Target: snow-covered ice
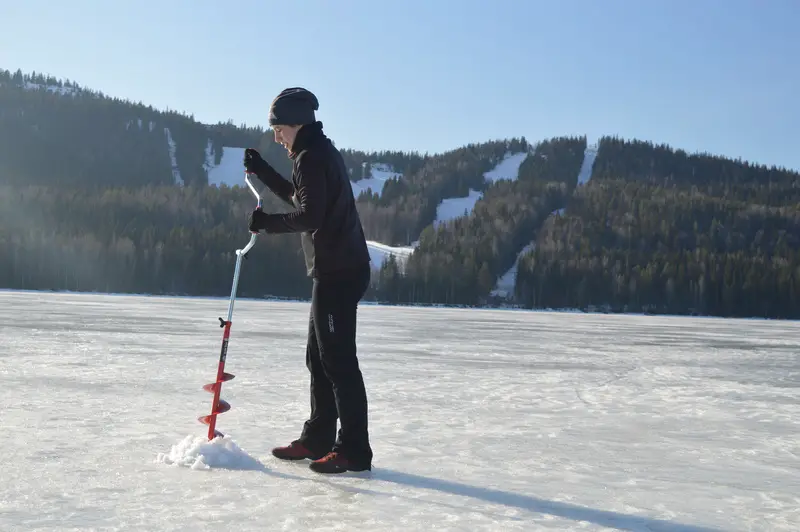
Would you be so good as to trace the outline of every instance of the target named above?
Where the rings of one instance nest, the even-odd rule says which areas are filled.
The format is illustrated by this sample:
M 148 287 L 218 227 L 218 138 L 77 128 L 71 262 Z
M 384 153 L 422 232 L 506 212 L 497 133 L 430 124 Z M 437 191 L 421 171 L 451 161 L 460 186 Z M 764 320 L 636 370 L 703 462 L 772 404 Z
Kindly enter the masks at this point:
M 218 427 L 227 437 L 211 444 L 200 441 L 207 429 L 196 418 L 209 412 L 212 396 L 201 388 L 215 376 L 221 338 L 217 317 L 226 315 L 227 298 L 213 299 L 0 292 L 0 385 L 3 391 L 6 442 L 0 460 L 0 530 L 10 530 L 427 530 L 598 530 L 675 531 L 799 530 L 800 521 L 800 324 L 792 322 L 361 305 L 358 342 L 370 401 L 370 426 L 376 466 L 371 473 L 324 477 L 309 471 L 305 463 L 278 463 L 268 450 L 297 436 L 308 411 L 308 375 L 304 364 L 308 303 L 237 300 L 226 369 L 237 376 L 221 392 L 233 409 L 220 416 Z

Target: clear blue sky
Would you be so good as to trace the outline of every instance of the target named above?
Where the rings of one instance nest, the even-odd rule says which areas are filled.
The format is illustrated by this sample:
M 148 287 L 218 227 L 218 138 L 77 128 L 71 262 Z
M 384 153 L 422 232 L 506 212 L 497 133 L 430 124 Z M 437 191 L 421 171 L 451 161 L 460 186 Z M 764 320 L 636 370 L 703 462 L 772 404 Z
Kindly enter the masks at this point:
M 277 1 L 163 0 L 0 0 L 0 68 L 48 73 L 117 96 L 190 113 L 203 122 L 225 121 L 265 125 L 269 102 L 283 87 L 304 85 L 318 95 L 321 105 L 318 115 L 338 146 L 372 150 L 390 149 L 438 152 L 468 143 L 522 135 L 533 141 L 551 136 L 585 134 L 591 139 L 608 133 L 800 169 L 800 0 L 396 0 L 291 0 Z

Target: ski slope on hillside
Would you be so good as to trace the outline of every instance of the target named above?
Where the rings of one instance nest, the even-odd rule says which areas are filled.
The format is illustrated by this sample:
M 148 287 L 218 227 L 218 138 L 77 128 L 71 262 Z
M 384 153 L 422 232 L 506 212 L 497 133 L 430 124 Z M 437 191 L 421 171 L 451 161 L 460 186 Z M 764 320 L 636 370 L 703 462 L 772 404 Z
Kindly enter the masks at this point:
M 482 192 L 470 189 L 467 196 L 446 198 L 441 201 L 437 207 L 436 217 L 433 223 L 434 229 L 440 225 L 464 216 L 468 216 L 473 210 L 475 205 L 483 196 Z
M 499 277 L 494 288 L 490 294 L 492 297 L 510 298 L 513 294 L 520 257 L 535 247 L 535 242 L 527 245 L 519 252 L 512 265 L 504 274 Z M 584 152 L 584 158 L 577 177 L 577 185 L 580 186 L 587 184 L 590 180 L 593 167 L 597 154 L 598 147 L 596 143 L 594 144 L 588 144 Z M 554 211 L 551 215 L 564 216 L 566 209 L 561 208 Z
M 516 284 L 516 279 L 520 257 L 529 252 L 535 250 L 535 242 L 531 242 L 522 249 L 518 254 L 513 264 L 506 273 L 499 277 L 495 287 L 490 293 L 491 296 L 503 298 L 509 298 L 513 296 L 514 291 Z
M 208 177 L 208 184 L 211 186 L 217 186 L 226 185 L 230 187 L 237 186 L 246 186 L 244 179 L 244 167 L 243 165 L 245 148 L 229 147 L 223 147 L 219 164 L 215 164 L 215 159 L 211 141 L 209 140 L 205 151 L 206 159 L 204 164 Z
M 0 319 L 7 329 L 0 339 L 0 383 L 7 400 L 3 412 L 7 441 L 0 463 L 0 530 L 131 530 L 164 531 L 361 530 L 373 532 L 419 530 L 518 531 L 559 530 L 691 531 L 800 530 L 800 372 L 800 324 L 794 322 L 361 306 L 357 343 L 370 401 L 370 434 L 375 457 L 372 472 L 328 477 L 311 473 L 305 463 L 281 463 L 271 457 L 269 448 L 296 438 L 308 413 L 308 374 L 304 360 L 309 304 L 238 300 L 225 368 L 236 376 L 221 391 L 233 408 L 219 417 L 218 428 L 229 436 L 209 446 L 197 417 L 209 413 L 212 396 L 200 388 L 215 377 L 221 335 L 216 317 L 225 315 L 228 298 L 206 299 L 0 292 Z
M 494 182 L 505 179 L 515 181 L 519 175 L 519 170 L 522 163 L 529 155 L 528 151 L 523 152 L 508 153 L 501 162 L 496 165 L 492 170 L 484 173 L 484 177 L 487 182 Z
M 184 186 L 184 181 L 182 177 L 176 156 L 177 144 L 173 137 L 169 127 L 163 127 L 163 132 L 170 162 L 170 170 L 172 174 L 174 184 L 180 186 Z M 136 124 L 140 131 L 144 130 L 144 123 L 141 118 L 137 118 L 134 122 L 133 118 L 125 123 L 125 129 L 128 130 Z M 150 134 L 155 130 L 156 124 L 152 119 L 148 124 L 147 130 Z
M 176 152 L 177 146 L 172 136 L 169 128 L 165 126 L 164 131 L 168 145 L 169 155 L 171 163 L 171 170 L 175 184 L 179 186 L 183 186 L 184 182 L 181 176 L 176 157 Z
M 463 216 L 468 216 L 473 210 L 475 205 L 483 196 L 482 192 L 470 189 L 467 196 L 444 198 L 437 207 L 436 217 L 433 223 L 434 228 Z M 372 241 L 368 241 L 373 268 L 378 269 L 389 256 L 393 255 L 402 269 L 418 242 L 414 242 L 409 246 L 394 247 Z M 520 165 L 528 155 L 528 152 L 508 153 L 494 168 L 483 175 L 487 182 L 495 182 L 502 179 L 516 180 L 518 176 Z M 353 184 L 354 194 L 357 195 L 373 182 L 377 182 L 373 191 L 381 190 L 386 179 L 393 176 L 391 168 L 385 165 L 379 165 L 377 174 L 374 166 L 371 180 L 361 185 L 362 181 Z
M 363 192 L 369 190 L 373 193 L 380 195 L 382 194 L 386 181 L 390 179 L 402 178 L 402 173 L 394 171 L 390 165 L 382 164 L 373 164 L 370 168 L 370 176 L 356 181 L 351 180 L 351 187 L 356 198 Z
M 437 207 L 436 217 L 433 223 L 434 227 L 471 214 L 476 204 L 483 196 L 482 192 L 470 189 L 467 196 L 444 198 Z M 518 178 L 520 165 L 530 153 L 526 152 L 507 153 L 501 161 L 492 169 L 484 173 L 484 178 L 489 184 L 501 180 L 514 180 Z
M 383 264 L 390 256 L 394 256 L 401 272 L 404 271 L 405 265 L 410 256 L 416 248 L 416 242 L 410 246 L 390 246 L 374 241 L 368 240 L 367 245 L 370 255 L 371 265 L 373 269 L 380 269 Z
M 598 148 L 597 144 L 588 144 L 585 150 L 583 162 L 579 172 L 577 182 L 578 186 L 584 185 L 588 183 L 591 177 L 593 166 L 597 156 Z
M 24 81 L 22 86 L 25 90 L 34 91 L 44 91 L 52 93 L 57 93 L 62 96 L 69 96 L 76 97 L 81 91 L 71 87 L 36 83 L 29 81 Z

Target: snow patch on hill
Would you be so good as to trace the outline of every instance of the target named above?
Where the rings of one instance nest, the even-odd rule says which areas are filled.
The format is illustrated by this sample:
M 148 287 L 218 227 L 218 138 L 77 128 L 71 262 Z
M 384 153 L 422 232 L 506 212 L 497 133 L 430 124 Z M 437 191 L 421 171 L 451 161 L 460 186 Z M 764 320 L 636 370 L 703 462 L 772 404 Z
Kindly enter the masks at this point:
M 392 179 L 402 177 L 402 173 L 394 171 L 390 165 L 384 164 L 373 164 L 370 168 L 370 173 L 369 177 L 365 177 L 357 181 L 350 180 L 353 193 L 356 198 L 363 192 L 369 189 L 374 193 L 381 195 L 383 191 L 386 181 Z
M 470 188 L 468 195 L 464 197 L 447 198 L 441 201 L 437 208 L 436 218 L 433 223 L 434 229 L 442 224 L 470 214 L 478 200 L 482 199 L 483 193 Z
M 483 193 L 476 190 L 470 189 L 467 196 L 444 198 L 437 207 L 437 214 L 433 223 L 434 229 L 442 224 L 464 216 L 469 216 L 472 212 L 476 203 L 483 197 Z M 492 169 L 484 173 L 484 179 L 491 184 L 500 180 L 514 180 L 518 178 L 520 165 L 529 156 L 528 151 L 513 153 L 507 153 L 501 161 Z
M 143 121 L 140 117 L 137 121 L 139 130 L 143 130 Z M 156 124 L 152 121 L 149 121 L 149 130 L 151 133 L 154 129 Z M 129 120 L 126 124 L 126 130 L 129 130 L 132 125 L 133 125 L 134 121 L 135 120 Z
M 518 267 L 519 258 L 526 253 L 535 249 L 535 242 L 531 242 L 520 251 L 510 269 L 504 274 L 498 278 L 495 288 L 489 295 L 504 298 L 510 298 L 513 296 Z M 577 180 L 578 186 L 585 185 L 590 179 L 593 166 L 597 155 L 598 147 L 596 143 L 591 144 L 587 144 L 584 154 L 584 159 L 580 168 Z M 560 208 L 553 211 L 550 216 L 564 216 L 566 208 Z
M 498 279 L 494 290 L 491 291 L 490 295 L 496 297 L 509 298 L 513 295 L 516 282 L 519 261 L 521 256 L 535 249 L 535 242 L 531 242 L 522 249 L 518 254 L 514 262 L 514 263 L 508 271 Z
M 505 179 L 514 181 L 518 178 L 520 166 L 524 160 L 528 157 L 529 153 L 527 152 L 510 153 L 505 156 L 503 160 L 499 163 L 491 170 L 483 174 L 487 182 L 494 182 Z
M 591 176 L 594 163 L 595 162 L 598 150 L 598 145 L 596 144 L 587 144 L 584 154 L 584 159 L 579 173 L 577 182 L 578 186 L 584 185 L 589 182 Z
M 470 216 L 476 204 L 484 196 L 481 191 L 469 189 L 468 194 L 462 197 L 452 197 L 443 199 L 437 207 L 436 217 L 433 223 L 434 228 L 463 216 Z M 378 269 L 390 255 L 394 255 L 402 272 L 409 257 L 417 247 L 418 242 L 414 242 L 410 246 L 394 247 L 370 240 L 368 244 L 373 267 Z M 486 181 L 492 183 L 502 179 L 514 180 L 518 178 L 520 165 L 530 153 L 529 152 L 508 153 L 493 169 L 483 174 Z M 370 179 L 363 179 L 357 182 L 352 182 L 355 197 L 368 188 L 372 188 L 373 192 L 381 193 L 386 180 L 400 176 L 387 165 L 376 165 L 372 166 Z
M 382 195 L 386 181 L 402 177 L 402 173 L 395 171 L 390 165 L 381 163 L 369 164 L 369 176 L 356 181 L 350 180 L 352 190 L 355 198 L 365 191 L 370 190 L 374 194 Z M 409 246 L 391 246 L 375 241 L 367 241 L 372 270 L 379 270 L 390 256 L 394 256 L 400 270 L 404 271 L 407 260 L 416 248 L 418 241 Z
M 409 246 L 400 246 L 396 247 L 390 246 L 374 241 L 367 241 L 371 262 L 371 267 L 375 270 L 379 270 L 383 264 L 390 256 L 394 256 L 398 264 L 399 270 L 403 272 L 408 259 L 417 247 L 418 241 Z
M 27 90 L 44 90 L 53 93 L 57 93 L 61 95 L 65 95 L 74 96 L 78 94 L 79 90 L 69 87 L 60 87 L 56 85 L 47 85 L 35 83 L 28 81 L 24 81 L 23 88 Z
M 222 147 L 222 154 L 219 165 L 215 164 L 215 159 L 211 140 L 209 140 L 205 152 L 206 158 L 204 167 L 207 172 L 209 185 L 219 187 L 226 184 L 228 187 L 239 186 L 245 186 L 244 177 L 244 168 L 243 164 L 245 148 L 231 147 Z
M 184 182 L 181 176 L 176 157 L 176 144 L 174 140 L 168 127 L 166 127 L 163 129 L 167 139 L 171 164 L 173 178 L 176 184 L 180 186 L 184 186 Z

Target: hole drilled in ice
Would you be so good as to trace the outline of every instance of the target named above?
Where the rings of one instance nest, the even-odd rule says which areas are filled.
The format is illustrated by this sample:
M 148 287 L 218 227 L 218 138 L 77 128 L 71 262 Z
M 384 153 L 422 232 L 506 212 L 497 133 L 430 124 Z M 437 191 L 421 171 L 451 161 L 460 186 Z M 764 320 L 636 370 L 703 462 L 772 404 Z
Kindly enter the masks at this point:
M 258 460 L 252 457 L 238 446 L 229 436 L 217 437 L 210 441 L 206 438 L 187 435 L 178 445 L 173 445 L 169 453 L 159 453 L 155 461 L 169 465 L 181 466 L 196 470 L 200 469 L 205 470 L 214 468 L 244 470 L 263 469 L 264 467 Z

